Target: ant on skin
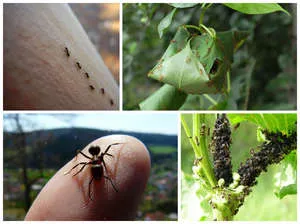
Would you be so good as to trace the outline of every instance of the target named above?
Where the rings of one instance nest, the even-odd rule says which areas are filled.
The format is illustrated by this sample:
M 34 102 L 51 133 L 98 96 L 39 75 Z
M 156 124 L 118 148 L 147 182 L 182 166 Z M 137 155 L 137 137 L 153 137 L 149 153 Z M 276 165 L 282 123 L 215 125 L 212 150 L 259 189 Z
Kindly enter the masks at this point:
M 80 153 L 82 155 L 86 158 L 90 160 L 89 162 L 81 162 L 76 165 L 68 171 L 64 173 L 64 176 L 68 174 L 78 166 L 83 165 L 78 172 L 72 175 L 75 176 L 81 172 L 87 165 L 91 165 L 91 172 L 92 178 L 89 183 L 89 197 L 92 201 L 91 194 L 91 185 L 94 179 L 97 180 L 101 180 L 102 176 L 103 177 L 108 180 L 109 180 L 115 191 L 118 192 L 117 188 L 116 187 L 112 181 L 110 177 L 104 175 L 103 166 L 104 166 L 106 172 L 107 172 L 107 168 L 104 160 L 104 156 L 106 155 L 112 157 L 114 156 L 110 154 L 109 155 L 108 150 L 112 147 L 110 146 L 121 144 L 123 143 L 115 143 L 111 144 L 106 148 L 104 152 L 101 152 L 101 150 L 100 146 L 91 146 L 88 150 L 88 152 L 93 156 L 91 157 L 78 150 L 76 156 Z
M 65 52 L 68 58 L 69 56 L 70 58 L 70 52 L 68 48 L 66 46 L 65 48 Z

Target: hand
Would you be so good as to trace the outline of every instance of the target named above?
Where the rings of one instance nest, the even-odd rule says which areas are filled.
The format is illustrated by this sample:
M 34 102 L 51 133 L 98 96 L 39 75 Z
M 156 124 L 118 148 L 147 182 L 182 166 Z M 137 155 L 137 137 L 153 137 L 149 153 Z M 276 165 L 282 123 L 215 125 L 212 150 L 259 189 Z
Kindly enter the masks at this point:
M 103 153 L 108 145 L 115 143 L 122 143 L 111 147 L 108 152 L 111 156 L 105 155 L 104 159 L 107 170 L 103 167 L 105 176 L 108 176 L 116 187 L 118 191 L 116 192 L 108 179 L 102 177 L 100 180 L 93 180 L 91 187 L 91 200 L 88 194 L 91 177 L 91 165 L 86 165 L 82 171 L 75 176 L 72 175 L 81 169 L 80 165 L 65 176 L 65 172 L 70 170 L 77 164 L 81 162 L 89 162 L 90 160 L 79 154 L 56 173 L 49 181 L 39 194 L 32 205 L 25 218 L 26 221 L 31 220 L 135 220 L 137 207 L 145 188 L 150 172 L 150 156 L 144 144 L 135 138 L 123 135 L 112 135 L 97 139 L 84 148 L 83 153 L 89 156 L 88 148 L 91 146 L 100 146 Z

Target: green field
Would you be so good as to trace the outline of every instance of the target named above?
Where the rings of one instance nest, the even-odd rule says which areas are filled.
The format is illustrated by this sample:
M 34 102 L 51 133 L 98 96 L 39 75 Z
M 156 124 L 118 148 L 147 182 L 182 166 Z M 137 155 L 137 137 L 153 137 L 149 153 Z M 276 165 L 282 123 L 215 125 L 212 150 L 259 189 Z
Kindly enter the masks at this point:
M 150 151 L 155 154 L 168 154 L 172 153 L 177 152 L 177 149 L 175 147 L 171 146 L 160 146 L 154 145 L 156 146 L 152 145 L 154 146 L 149 146 L 149 151 Z

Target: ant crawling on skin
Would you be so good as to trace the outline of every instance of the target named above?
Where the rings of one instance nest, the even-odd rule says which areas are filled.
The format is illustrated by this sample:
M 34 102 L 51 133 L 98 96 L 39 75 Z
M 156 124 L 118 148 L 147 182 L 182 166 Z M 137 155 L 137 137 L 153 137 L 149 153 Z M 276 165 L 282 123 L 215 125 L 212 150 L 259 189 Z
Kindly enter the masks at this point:
M 80 165 L 82 165 L 82 166 L 79 171 L 72 175 L 75 176 L 81 172 L 82 172 L 84 168 L 88 165 L 90 165 L 91 169 L 91 175 L 92 177 L 89 183 L 89 197 L 92 201 L 91 192 L 91 185 L 94 179 L 97 180 L 101 180 L 101 178 L 105 178 L 105 179 L 109 180 L 113 188 L 117 193 L 119 191 L 118 190 L 114 184 L 110 177 L 104 175 L 103 165 L 107 173 L 107 168 L 104 160 L 104 156 L 108 156 L 112 157 L 114 156 L 107 152 L 109 151 L 109 150 L 112 146 L 122 144 L 124 143 L 115 143 L 108 145 L 106 149 L 102 153 L 100 146 L 90 146 L 88 150 L 89 154 L 91 154 L 91 156 L 86 155 L 86 154 L 79 150 L 77 152 L 76 156 L 79 154 L 83 155 L 86 158 L 90 160 L 91 161 L 85 162 L 81 162 L 77 164 L 68 171 L 63 174 L 65 175 L 69 174 L 73 170 Z

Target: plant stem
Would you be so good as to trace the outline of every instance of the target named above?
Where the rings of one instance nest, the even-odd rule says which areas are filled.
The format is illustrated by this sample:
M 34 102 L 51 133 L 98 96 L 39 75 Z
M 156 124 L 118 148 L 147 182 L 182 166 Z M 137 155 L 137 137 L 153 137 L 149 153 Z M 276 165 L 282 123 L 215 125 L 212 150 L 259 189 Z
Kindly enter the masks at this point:
M 230 73 L 228 70 L 227 75 L 227 94 L 229 94 L 231 89 L 230 77 Z
M 211 163 L 209 157 L 208 153 L 208 149 L 206 141 L 207 133 L 205 124 L 203 123 L 204 124 L 200 127 L 201 122 L 200 121 L 200 114 L 193 114 L 193 130 L 194 138 L 199 139 L 197 145 L 198 150 L 196 151 L 200 151 L 200 154 L 202 159 L 201 160 L 203 164 L 203 169 L 206 176 L 212 188 L 213 187 L 216 185 L 216 182 Z
M 198 148 L 193 139 L 191 135 L 190 131 L 184 118 L 182 114 L 180 117 L 181 117 L 181 123 L 189 140 L 191 145 L 192 145 L 192 147 L 197 158 L 200 158 L 201 156 L 200 151 L 198 151 Z
M 203 3 L 203 5 L 200 17 L 199 22 L 199 27 L 202 23 L 203 25 L 203 20 L 206 10 L 213 4 L 211 3 L 206 6 L 206 3 Z
M 201 33 L 202 33 L 202 29 L 201 28 L 194 25 L 184 25 L 184 27 L 189 28 L 195 29 L 199 31 Z
M 217 105 L 217 101 L 216 101 L 207 94 L 203 94 L 203 96 L 209 100 L 213 105 Z

